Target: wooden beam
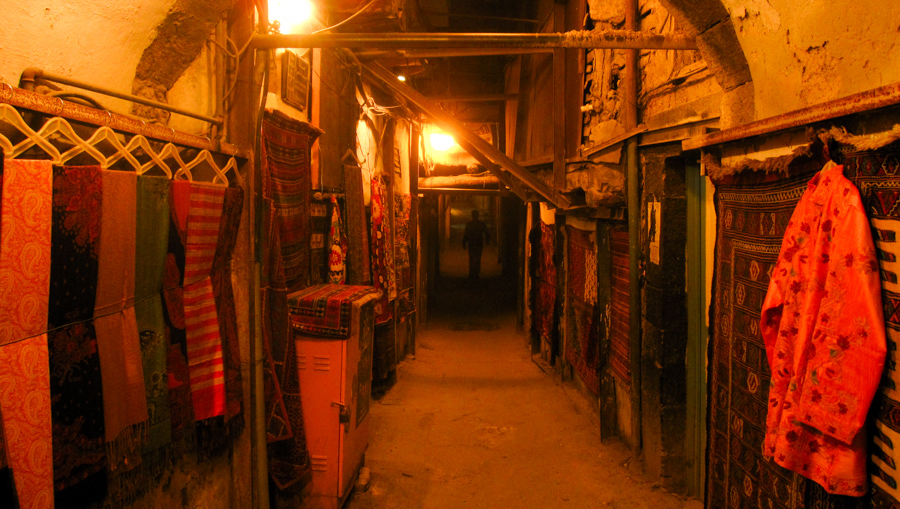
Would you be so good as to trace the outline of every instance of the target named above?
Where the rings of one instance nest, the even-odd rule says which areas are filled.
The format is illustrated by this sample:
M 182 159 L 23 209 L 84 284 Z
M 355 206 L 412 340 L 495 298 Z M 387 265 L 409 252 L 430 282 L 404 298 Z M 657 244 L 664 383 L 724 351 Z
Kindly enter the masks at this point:
M 548 53 L 552 53 L 553 50 L 548 48 L 459 48 L 457 49 L 428 49 L 420 50 L 414 49 L 384 50 L 361 50 L 354 52 L 357 58 L 364 59 L 391 58 L 449 58 L 456 57 L 489 56 L 521 55 L 525 54 Z
M 440 107 L 407 85 L 399 81 L 390 71 L 375 63 L 362 64 L 362 71 L 371 79 L 375 79 L 429 116 L 435 123 L 456 138 L 457 143 L 502 180 L 506 178 L 496 165 L 501 166 L 517 179 L 558 208 L 565 209 L 571 206 L 570 200 L 548 186 L 541 180 L 520 166 L 510 158 L 451 116 L 443 112 Z M 489 160 L 497 164 L 484 164 Z
M 646 32 L 623 30 L 592 30 L 561 33 L 404 33 L 400 32 L 380 33 L 329 33 L 253 35 L 252 46 L 257 49 L 300 48 L 321 48 L 414 49 L 483 48 L 595 48 L 640 49 L 697 50 L 696 40 L 692 37 L 680 35 L 663 35 Z

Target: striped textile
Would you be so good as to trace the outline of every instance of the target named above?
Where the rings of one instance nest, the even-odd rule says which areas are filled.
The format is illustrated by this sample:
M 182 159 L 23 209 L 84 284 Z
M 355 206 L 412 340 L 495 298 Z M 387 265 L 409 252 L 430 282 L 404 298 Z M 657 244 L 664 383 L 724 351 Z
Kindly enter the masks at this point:
M 191 188 L 190 205 L 188 213 L 184 279 L 184 309 L 188 364 L 190 373 L 192 398 L 195 417 L 197 421 L 225 414 L 225 393 L 222 345 L 214 294 L 210 274 L 217 243 L 225 191 L 225 187 L 193 184 Z
M 612 276 L 613 280 L 610 316 L 610 330 L 609 334 L 610 344 L 609 364 L 612 372 L 620 381 L 629 386 L 631 385 L 630 359 L 630 316 L 629 306 L 630 298 L 629 275 L 628 230 L 612 230 L 610 234 L 612 257 Z

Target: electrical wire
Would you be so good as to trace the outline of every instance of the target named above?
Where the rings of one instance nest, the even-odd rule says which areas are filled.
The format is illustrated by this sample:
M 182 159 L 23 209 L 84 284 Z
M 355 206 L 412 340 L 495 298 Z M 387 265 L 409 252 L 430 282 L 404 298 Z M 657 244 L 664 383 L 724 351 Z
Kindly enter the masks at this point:
M 366 5 L 361 8 L 355 13 L 342 21 L 334 25 L 312 32 L 312 34 L 316 34 L 335 29 L 347 23 L 366 11 L 368 8 L 376 2 L 376 0 L 370 0 Z

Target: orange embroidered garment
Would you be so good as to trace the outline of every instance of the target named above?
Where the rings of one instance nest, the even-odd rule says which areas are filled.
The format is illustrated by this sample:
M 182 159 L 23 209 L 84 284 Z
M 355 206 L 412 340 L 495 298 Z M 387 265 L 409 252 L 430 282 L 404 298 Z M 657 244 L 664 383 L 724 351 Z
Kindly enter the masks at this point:
M 830 493 L 862 497 L 867 488 L 865 419 L 880 380 L 886 351 L 879 268 L 867 218 L 857 190 L 843 175 L 843 167 L 831 163 L 811 180 L 788 225 L 762 310 L 761 329 L 772 374 L 764 449 L 764 455 L 774 458 L 775 462 L 822 485 Z

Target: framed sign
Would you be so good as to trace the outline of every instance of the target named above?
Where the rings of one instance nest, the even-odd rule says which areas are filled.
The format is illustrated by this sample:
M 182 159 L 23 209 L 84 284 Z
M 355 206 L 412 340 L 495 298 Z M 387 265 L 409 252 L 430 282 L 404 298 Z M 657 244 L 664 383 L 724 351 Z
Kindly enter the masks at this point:
M 282 71 L 282 98 L 285 103 L 294 107 L 303 112 L 307 112 L 310 91 L 311 71 L 311 65 L 310 61 L 311 51 L 307 50 L 301 55 L 290 49 L 286 49 L 283 54 Z

